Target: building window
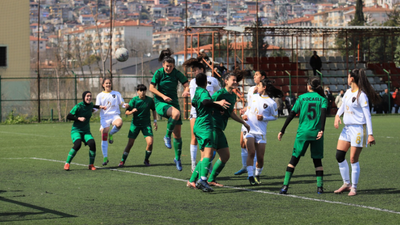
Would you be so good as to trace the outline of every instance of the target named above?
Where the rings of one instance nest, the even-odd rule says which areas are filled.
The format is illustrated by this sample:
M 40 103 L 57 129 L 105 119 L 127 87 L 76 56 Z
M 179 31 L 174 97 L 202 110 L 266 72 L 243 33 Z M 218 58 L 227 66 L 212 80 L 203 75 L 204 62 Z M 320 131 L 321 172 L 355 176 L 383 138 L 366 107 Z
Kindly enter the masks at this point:
M 0 46 L 0 67 L 6 67 L 7 65 L 7 47 L 3 46 Z

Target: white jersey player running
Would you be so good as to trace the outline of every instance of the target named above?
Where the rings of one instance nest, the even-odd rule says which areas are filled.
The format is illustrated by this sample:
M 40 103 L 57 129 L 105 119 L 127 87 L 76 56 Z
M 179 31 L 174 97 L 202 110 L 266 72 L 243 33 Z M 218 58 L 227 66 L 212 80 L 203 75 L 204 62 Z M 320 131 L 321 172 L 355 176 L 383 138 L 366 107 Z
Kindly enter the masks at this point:
M 246 147 L 248 151 L 247 164 L 248 177 L 251 185 L 261 184 L 260 176 L 263 169 L 266 140 L 267 127 L 268 121 L 272 121 L 278 119 L 278 111 L 276 102 L 270 97 L 282 97 L 283 93 L 277 89 L 266 79 L 264 79 L 258 83 L 256 89 L 259 94 L 252 96 L 253 99 L 250 106 L 242 118 L 250 125 L 250 131 L 245 136 Z M 257 154 L 257 161 L 255 174 L 253 166 L 255 154 Z
M 240 137 L 241 152 L 242 164 L 242 168 L 233 175 L 240 175 L 244 173 L 247 173 L 247 162 L 248 152 L 246 148 L 244 137 L 247 133 L 247 129 L 243 126 L 242 125 Z M 253 100 L 253 96 L 258 95 L 256 88 L 256 86 L 251 86 L 253 87 L 250 87 L 247 93 L 247 105 L 246 107 L 242 109 L 241 113 L 242 115 L 247 111 L 245 110 L 249 109 Z M 261 80 L 266 79 L 266 73 L 263 71 L 256 71 L 253 78 L 256 85 L 258 85 L 258 84 Z M 257 159 L 256 160 L 256 156 L 254 159 L 254 166 Z
M 98 94 L 96 98 L 96 104 L 103 105 L 107 107 L 106 111 L 104 109 L 100 111 L 100 129 L 102 138 L 102 142 L 101 146 L 103 155 L 103 161 L 102 165 L 104 166 L 108 164 L 109 160 L 108 159 L 108 144 L 107 140 L 109 135 L 109 141 L 111 145 L 113 142 L 113 135 L 119 131 L 123 124 L 122 120 L 120 116 L 120 108 L 121 104 L 124 109 L 128 104 L 124 103 L 124 100 L 119 92 L 112 90 L 112 83 L 110 78 L 104 78 L 102 85 L 104 91 Z M 113 127 L 110 132 L 110 125 L 113 125 Z
M 340 117 L 344 113 L 343 119 L 345 126 L 340 134 L 337 146 L 336 158 L 338 162 L 340 171 L 344 184 L 338 189 L 333 192 L 335 193 L 341 193 L 345 191 L 350 191 L 348 195 L 353 196 L 357 194 L 357 186 L 360 172 L 359 159 L 360 154 L 364 146 L 375 144 L 372 127 L 371 116 L 369 109 L 369 101 L 371 101 L 375 104 L 379 102 L 379 97 L 370 84 L 363 69 L 353 69 L 348 76 L 348 84 L 351 88 L 347 90 L 343 98 L 343 102 L 336 115 L 334 125 L 337 130 L 341 122 Z M 350 184 L 349 166 L 345 158 L 347 152 L 350 147 L 350 158 L 352 170 L 351 182 Z M 364 136 L 366 130 L 368 134 L 368 137 Z

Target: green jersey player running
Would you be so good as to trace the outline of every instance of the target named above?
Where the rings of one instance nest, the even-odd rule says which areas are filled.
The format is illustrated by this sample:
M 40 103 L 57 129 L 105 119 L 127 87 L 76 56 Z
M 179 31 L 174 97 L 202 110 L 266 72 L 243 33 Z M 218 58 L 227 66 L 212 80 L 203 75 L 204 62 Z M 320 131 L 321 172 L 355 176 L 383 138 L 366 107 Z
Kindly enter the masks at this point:
M 152 152 L 153 144 L 153 135 L 150 118 L 150 110 L 152 110 L 153 114 L 154 121 L 153 125 L 157 131 L 157 124 L 155 106 L 153 99 L 145 95 L 147 89 L 144 84 L 139 84 L 137 87 L 137 96 L 132 99 L 129 103 L 129 105 L 125 113 L 127 115 L 133 115 L 130 129 L 128 135 L 129 140 L 123 154 L 121 161 L 118 166 L 123 167 L 125 163 L 129 153 L 136 139 L 140 132 L 142 132 L 147 144 L 145 155 L 144 163 L 146 166 L 150 166 L 149 158 Z
M 278 140 L 281 140 L 290 121 L 294 118 L 296 114 L 300 113 L 298 130 L 293 149 L 292 157 L 287 167 L 283 185 L 280 191 L 280 194 L 286 194 L 288 190 L 290 180 L 295 168 L 299 161 L 300 157 L 305 155 L 308 147 L 310 144 L 311 156 L 315 167 L 317 179 L 317 194 L 323 194 L 323 169 L 321 160 L 323 157 L 323 137 L 327 108 L 327 101 L 326 99 L 318 77 L 312 77 L 314 78 L 309 78 L 307 86 L 308 93 L 302 95 L 298 98 L 278 136 Z
M 186 97 L 190 95 L 189 90 L 189 86 L 187 78 L 179 71 L 175 67 L 175 59 L 171 57 L 172 53 L 169 49 L 162 51 L 158 60 L 162 63 L 163 67 L 156 71 L 151 81 L 149 89 L 154 95 L 155 107 L 158 114 L 164 117 L 168 118 L 167 131 L 164 140 L 165 146 L 170 149 L 171 147 L 171 135 L 173 132 L 174 140 L 175 157 L 174 160 L 178 171 L 182 171 L 181 158 L 182 141 L 181 136 L 181 126 L 182 124 L 181 115 L 177 93 L 177 86 L 179 81 L 185 88 L 181 97 Z
M 64 169 L 68 171 L 70 170 L 70 164 L 72 160 L 75 156 L 77 152 L 81 147 L 81 142 L 83 142 L 89 146 L 89 170 L 97 170 L 94 166 L 95 157 L 96 153 L 96 148 L 94 139 L 90 131 L 90 119 L 92 115 L 94 108 L 106 109 L 106 106 L 100 106 L 92 104 L 92 95 L 90 91 L 85 91 L 82 95 L 83 101 L 74 106 L 73 108 L 67 116 L 67 119 L 74 121 L 71 131 L 71 138 L 74 145 L 69 152 L 68 157 L 64 166 Z

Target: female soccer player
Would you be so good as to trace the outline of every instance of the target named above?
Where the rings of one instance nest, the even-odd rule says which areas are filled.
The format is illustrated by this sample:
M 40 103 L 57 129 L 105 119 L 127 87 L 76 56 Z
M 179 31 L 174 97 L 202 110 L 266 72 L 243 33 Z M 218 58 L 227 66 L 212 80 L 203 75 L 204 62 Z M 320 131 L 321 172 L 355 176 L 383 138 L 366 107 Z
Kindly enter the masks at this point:
M 224 78 L 225 88 L 218 91 L 212 96 L 213 101 L 219 101 L 225 99 L 231 104 L 229 108 L 225 109 L 221 112 L 214 112 L 213 116 L 214 124 L 214 136 L 217 140 L 216 147 L 217 152 L 220 157 L 214 165 L 213 169 L 210 176 L 208 180 L 208 184 L 212 186 L 217 186 L 222 187 L 223 185 L 216 182 L 216 178 L 220 173 L 229 159 L 230 157 L 229 147 L 224 133 L 223 132 L 226 128 L 229 117 L 238 122 L 244 125 L 247 129 L 247 131 L 250 131 L 250 127 L 245 121 L 235 114 L 233 110 L 236 102 L 237 95 L 232 91 L 237 88 L 238 84 L 243 77 L 246 71 L 234 71 L 226 74 Z M 201 178 L 197 184 L 204 183 Z
M 259 83 L 261 80 L 266 79 L 267 75 L 264 71 L 256 71 L 253 78 L 255 83 L 255 86 L 250 87 L 247 94 L 247 107 L 243 108 L 241 112 L 242 116 L 246 111 L 248 109 L 249 109 L 253 100 L 252 99 L 253 96 L 257 95 L 256 87 Z M 242 168 L 233 175 L 240 175 L 244 173 L 247 173 L 247 162 L 248 152 L 246 148 L 244 137 L 247 134 L 246 129 L 244 126 L 242 126 L 240 136 L 241 153 L 242 161 Z M 255 157 L 255 162 L 257 157 Z
M 317 182 L 317 194 L 323 194 L 323 169 L 321 160 L 323 157 L 323 136 L 328 103 L 324 95 L 324 92 L 321 86 L 320 79 L 317 77 L 313 77 L 308 80 L 307 89 L 309 92 L 299 96 L 283 126 L 280 133 L 278 135 L 278 140 L 281 140 L 290 121 L 294 118 L 297 113 L 300 113 L 299 124 L 293 150 L 292 157 L 287 167 L 283 185 L 280 191 L 280 194 L 286 194 L 288 190 L 290 180 L 296 166 L 300 159 L 300 157 L 304 155 L 309 145 L 311 150 L 311 156 L 316 170 Z
M 94 166 L 95 157 L 96 153 L 96 148 L 94 139 L 90 131 L 90 119 L 92 115 L 94 108 L 100 108 L 105 110 L 106 108 L 105 106 L 93 105 L 92 100 L 92 95 L 90 91 L 85 91 L 82 95 L 83 101 L 74 106 L 73 108 L 67 116 L 67 119 L 74 120 L 71 131 L 71 138 L 74 145 L 70 151 L 64 167 L 65 170 L 70 170 L 70 164 L 77 152 L 81 147 L 81 142 L 83 141 L 85 145 L 89 145 L 89 170 L 97 170 Z
M 348 195 L 351 196 L 355 196 L 360 172 L 359 159 L 360 154 L 365 143 L 372 145 L 376 143 L 373 134 L 369 104 L 370 99 L 375 104 L 379 104 L 379 97 L 371 86 L 367 78 L 363 69 L 353 69 L 348 76 L 348 84 L 351 88 L 347 90 L 343 98 L 343 102 L 336 115 L 334 123 L 335 128 L 337 129 L 341 123 L 340 115 L 344 114 L 343 119 L 345 126 L 340 134 L 337 146 L 336 158 L 338 162 L 340 171 L 344 184 L 338 189 L 333 192 L 335 193 L 341 193 L 345 191 L 350 191 Z M 350 147 L 350 160 L 352 168 L 352 175 L 351 180 L 352 184 L 350 184 L 349 167 L 345 157 Z M 368 134 L 368 140 L 364 135 L 366 131 Z M 363 127 L 366 125 L 367 128 Z
M 261 184 L 260 176 L 263 169 L 266 140 L 266 136 L 268 121 L 272 121 L 278 119 L 278 110 L 276 102 L 270 97 L 282 97 L 283 95 L 282 91 L 275 88 L 266 78 L 257 84 L 256 89 L 258 94 L 253 96 L 253 99 L 250 107 L 243 116 L 243 118 L 250 126 L 250 132 L 246 133 L 245 140 L 248 152 L 247 163 L 247 168 L 249 181 L 251 185 Z M 257 161 L 255 175 L 253 172 L 253 167 L 255 154 L 257 154 Z
M 188 187 L 196 188 L 195 180 L 199 174 L 201 184 L 199 187 L 205 192 L 209 192 L 214 190 L 206 183 L 207 177 L 208 169 L 211 163 L 211 159 L 215 150 L 215 140 L 213 136 L 214 124 L 212 117 L 213 112 L 213 108 L 216 108 L 217 112 L 221 111 L 229 107 L 230 103 L 224 99 L 214 103 L 209 92 L 206 88 L 207 88 L 208 83 L 206 74 L 200 73 L 196 75 L 196 83 L 197 85 L 195 93 L 193 96 L 192 104 L 195 108 L 197 116 L 197 118 L 193 129 L 197 140 L 198 140 L 199 147 L 202 152 L 201 159 L 197 165 L 190 179 L 187 183 Z
M 191 106 L 190 116 L 191 136 L 190 148 L 191 160 L 191 167 L 193 172 L 196 166 L 197 146 L 197 141 L 193 131 L 194 126 L 197 116 L 195 107 Z M 200 73 L 205 73 L 205 67 L 202 62 L 203 58 L 203 55 L 200 55 L 197 59 L 193 58 L 188 60 L 183 63 L 183 66 L 192 68 L 193 75 L 196 77 Z M 217 91 L 221 89 L 221 88 L 217 79 L 211 76 L 207 76 L 207 84 L 206 88 L 208 92 L 209 92 L 211 96 Z M 189 87 L 191 100 L 193 100 L 196 90 L 197 86 L 196 82 L 196 78 L 194 78 L 190 82 Z
M 162 63 L 163 67 L 156 71 L 152 79 L 149 89 L 153 94 L 154 92 L 155 105 L 157 113 L 162 116 L 168 118 L 167 132 L 164 138 L 165 146 L 170 149 L 171 147 L 171 135 L 173 132 L 174 140 L 175 157 L 174 160 L 178 171 L 182 171 L 181 158 L 180 160 L 182 146 L 181 131 L 181 127 L 182 123 L 178 97 L 177 94 L 177 86 L 179 81 L 185 88 L 182 95 L 184 97 L 189 96 L 188 80 L 182 73 L 175 68 L 175 60 L 171 57 L 172 53 L 171 50 L 167 49 L 162 51 L 158 60 Z
M 150 110 L 152 110 L 153 114 L 154 121 L 153 125 L 157 131 L 157 124 L 155 106 L 153 99 L 145 95 L 147 89 L 144 84 L 139 84 L 137 87 L 137 96 L 132 99 L 131 100 L 127 109 L 125 113 L 127 115 L 133 115 L 130 129 L 128 135 L 129 140 L 123 154 L 121 161 L 118 166 L 123 167 L 125 163 L 129 153 L 140 131 L 142 132 L 147 144 L 144 163 L 146 166 L 150 166 L 149 158 L 152 152 L 153 144 L 153 135 L 150 118 Z
M 108 109 L 100 111 L 100 122 L 101 126 L 100 128 L 102 140 L 102 144 L 101 144 L 103 156 L 103 161 L 102 165 L 104 166 L 108 164 L 109 160 L 108 159 L 108 144 L 107 139 L 109 139 L 109 143 L 112 144 L 114 140 L 113 135 L 119 131 L 123 124 L 122 120 L 120 116 L 120 110 L 119 106 L 122 105 L 123 108 L 127 108 L 128 104 L 124 103 L 124 100 L 119 92 L 112 90 L 112 83 L 111 78 L 105 78 L 102 83 L 102 86 L 104 91 L 98 94 L 96 98 L 96 105 L 104 105 Z M 110 125 L 113 125 L 113 127 L 110 131 Z

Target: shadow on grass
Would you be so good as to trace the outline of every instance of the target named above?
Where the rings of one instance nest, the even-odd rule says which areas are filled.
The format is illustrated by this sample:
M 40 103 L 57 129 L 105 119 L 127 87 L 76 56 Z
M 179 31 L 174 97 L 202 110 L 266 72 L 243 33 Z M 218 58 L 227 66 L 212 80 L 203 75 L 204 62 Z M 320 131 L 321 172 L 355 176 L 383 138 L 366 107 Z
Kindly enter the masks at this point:
M 24 216 L 35 215 L 47 214 L 49 213 L 61 217 L 59 218 L 78 217 L 76 216 L 65 213 L 59 211 L 53 210 L 35 205 L 14 200 L 6 198 L 0 196 L 0 201 L 17 205 L 29 208 L 40 211 L 42 212 L 0 212 L 0 222 L 20 221 L 29 220 L 36 220 L 33 218 L 25 219 Z M 10 219 L 5 218 L 10 216 L 15 216 L 22 219 L 16 219 L 14 220 Z M 14 191 L 9 191 L 12 192 L 22 192 L 22 190 L 16 190 Z M 4 190 L 0 190 L 0 194 L 6 192 L 8 192 Z M 20 196 L 17 197 L 24 197 L 24 195 Z M 53 218 L 47 218 L 50 219 L 55 219 Z M 45 218 L 40 218 L 41 220 Z

